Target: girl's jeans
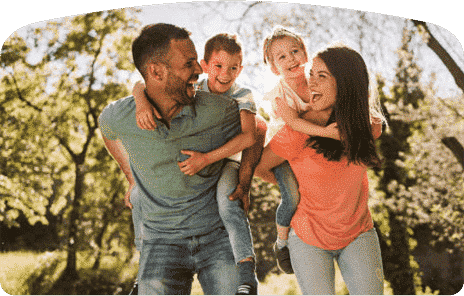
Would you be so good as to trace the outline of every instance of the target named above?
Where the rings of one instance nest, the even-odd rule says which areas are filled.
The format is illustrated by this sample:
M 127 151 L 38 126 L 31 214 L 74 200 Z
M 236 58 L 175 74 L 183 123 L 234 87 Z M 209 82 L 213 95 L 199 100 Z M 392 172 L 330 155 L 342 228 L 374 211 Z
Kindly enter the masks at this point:
M 276 221 L 277 225 L 285 227 L 289 227 L 293 216 L 297 208 L 300 198 L 298 190 L 298 184 L 295 176 L 287 160 L 281 164 L 273 169 L 273 171 L 278 183 L 281 195 L 281 202 L 276 211 Z
M 241 207 L 241 200 L 230 201 L 229 197 L 234 191 L 238 183 L 238 176 L 239 164 L 234 161 L 226 161 L 220 178 L 217 187 L 217 199 L 219 210 L 219 214 L 228 233 L 236 263 L 246 258 L 255 256 L 254 254 L 250 227 L 247 217 L 244 211 Z
M 384 281 L 381 254 L 378 237 L 374 227 L 372 229 L 359 235 L 356 239 L 347 246 L 339 250 L 326 250 L 313 246 L 307 244 L 298 237 L 293 229 L 290 230 L 289 237 L 289 247 L 292 265 L 303 295 L 326 294 L 324 295 L 335 294 L 335 276 L 334 259 L 338 263 L 342 276 L 351 295 L 356 294 L 366 295 L 371 294 L 379 295 L 383 294 L 383 287 Z

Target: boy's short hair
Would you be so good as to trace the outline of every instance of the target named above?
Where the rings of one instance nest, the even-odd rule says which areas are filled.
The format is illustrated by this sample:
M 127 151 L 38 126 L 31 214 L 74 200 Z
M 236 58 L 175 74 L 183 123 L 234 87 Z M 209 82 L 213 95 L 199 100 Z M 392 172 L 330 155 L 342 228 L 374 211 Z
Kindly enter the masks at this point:
M 208 64 L 213 52 L 224 50 L 226 52 L 231 55 L 242 54 L 242 48 L 237 36 L 238 35 L 234 35 L 226 33 L 222 33 L 216 35 L 212 37 L 207 41 L 205 45 L 204 55 L 204 59 Z
M 269 64 L 267 63 L 273 62 L 271 52 L 271 46 L 274 41 L 288 37 L 293 39 L 298 43 L 307 55 L 306 47 L 302 38 L 300 35 L 285 28 L 280 26 L 273 27 L 273 32 L 264 39 L 263 48 L 263 56 L 264 64 Z
M 168 65 L 167 55 L 170 48 L 170 41 L 174 39 L 188 39 L 191 33 L 185 29 L 171 24 L 158 23 L 145 26 L 138 37 L 132 42 L 132 54 L 134 63 L 139 72 L 145 77 L 146 68 L 146 64 L 151 61 L 154 62 L 159 62 Z

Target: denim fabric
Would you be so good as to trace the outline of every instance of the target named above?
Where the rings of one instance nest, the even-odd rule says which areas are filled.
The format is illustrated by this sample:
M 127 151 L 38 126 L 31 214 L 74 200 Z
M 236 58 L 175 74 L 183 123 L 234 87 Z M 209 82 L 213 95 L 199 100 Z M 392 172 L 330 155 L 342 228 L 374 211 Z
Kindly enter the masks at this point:
M 233 193 L 238 183 L 238 176 L 239 164 L 233 161 L 227 161 L 223 169 L 223 171 L 218 183 L 217 194 L 217 200 L 219 209 L 219 213 L 225 227 L 229 235 L 230 240 L 236 263 L 248 257 L 254 257 L 253 247 L 251 233 L 248 220 L 243 209 L 241 207 L 241 200 L 235 200 L 233 201 L 229 200 L 229 195 Z
M 281 202 L 276 211 L 276 223 L 280 226 L 289 227 L 293 216 L 297 208 L 298 204 L 300 200 L 300 196 L 298 190 L 298 184 L 295 176 L 287 160 L 281 164 L 273 169 L 273 171 L 278 183 L 281 195 Z
M 135 246 L 137 251 L 141 251 L 141 248 L 143 239 L 142 230 L 143 232 L 142 215 L 142 210 L 140 205 L 138 195 L 139 197 L 137 185 L 132 189 L 131 193 L 130 200 L 133 206 L 132 211 L 132 219 L 134 228 L 135 242 Z
M 359 235 L 356 239 L 347 246 L 339 250 L 326 250 L 306 244 L 298 237 L 293 229 L 290 230 L 289 237 L 289 247 L 292 265 L 300 287 L 303 294 L 306 295 L 325 294 L 323 295 L 335 294 L 335 273 L 334 260 L 336 260 L 340 269 L 342 276 L 351 295 L 379 295 L 383 294 L 383 287 L 384 281 L 381 254 L 378 237 L 374 227 L 372 229 Z
M 220 228 L 208 234 L 181 239 L 170 239 L 162 238 L 143 241 L 138 280 L 139 286 L 139 295 L 156 295 L 165 294 L 169 295 L 182 294 L 190 294 L 194 275 L 196 273 L 204 293 L 217 295 L 226 294 L 230 295 L 235 294 L 238 286 L 238 269 L 235 263 L 228 236 L 224 228 Z

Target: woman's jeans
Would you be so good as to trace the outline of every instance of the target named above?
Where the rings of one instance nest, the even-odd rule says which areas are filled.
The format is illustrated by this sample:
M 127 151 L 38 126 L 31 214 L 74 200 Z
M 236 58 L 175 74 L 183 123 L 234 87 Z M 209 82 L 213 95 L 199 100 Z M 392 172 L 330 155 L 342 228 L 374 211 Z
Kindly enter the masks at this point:
M 281 202 L 276 211 L 276 221 L 277 225 L 285 227 L 289 227 L 293 216 L 297 208 L 300 198 L 298 190 L 298 184 L 295 176 L 287 160 L 278 166 L 272 169 L 277 180 L 279 187 L 281 195 Z
M 138 277 L 139 295 L 158 295 L 163 294 L 167 295 L 190 294 L 194 275 L 196 273 L 203 290 L 204 294 L 223 295 L 233 295 L 237 291 L 239 275 L 238 268 L 235 263 L 227 232 L 224 228 L 219 228 L 208 234 L 181 239 L 159 239 L 143 240 Z
M 255 256 L 253 249 L 253 245 L 249 223 L 246 215 L 241 206 L 241 200 L 229 201 L 229 196 L 233 193 L 237 186 L 238 182 L 238 177 L 239 163 L 232 161 L 226 161 L 220 178 L 217 187 L 217 199 L 220 216 L 229 235 L 229 237 L 236 263 L 237 263 L 246 258 Z
M 383 294 L 383 287 L 384 281 L 381 254 L 378 237 L 374 227 L 372 229 L 359 235 L 356 239 L 343 249 L 337 250 L 326 250 L 313 246 L 307 244 L 298 237 L 292 228 L 289 234 L 289 247 L 292 265 L 303 295 L 326 294 L 335 294 L 335 275 L 334 260 L 336 260 L 339 266 L 342 275 L 350 294 L 360 294 L 364 295 L 373 294 L 378 295 Z

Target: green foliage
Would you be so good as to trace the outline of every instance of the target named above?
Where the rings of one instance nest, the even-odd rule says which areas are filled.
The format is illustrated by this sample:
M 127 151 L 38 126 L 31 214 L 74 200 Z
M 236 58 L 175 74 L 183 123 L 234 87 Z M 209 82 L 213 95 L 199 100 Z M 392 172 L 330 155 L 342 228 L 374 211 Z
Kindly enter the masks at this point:
M 72 255 L 76 246 L 87 250 L 91 245 L 100 255 L 102 247 L 109 247 L 105 240 L 114 241 L 130 249 L 130 212 L 122 210 L 122 199 L 125 191 L 123 178 L 117 166 L 105 150 L 103 143 L 99 138 L 97 118 L 104 107 L 110 102 L 128 95 L 129 78 L 134 69 L 130 62 L 130 40 L 137 27 L 134 11 L 127 9 L 91 13 L 48 23 L 43 27 L 14 34 L 2 47 L 0 94 L 0 112 L 7 115 L 0 118 L 3 128 L 0 132 L 1 157 L 0 168 L 0 222 L 11 227 L 20 225 L 16 222 L 20 212 L 24 214 L 31 224 L 38 222 L 45 224 L 49 222 L 47 217 L 60 215 L 64 224 L 54 225 L 61 236 L 68 237 L 68 250 Z M 116 225 L 125 225 L 125 233 L 119 236 Z

